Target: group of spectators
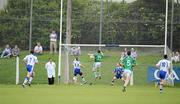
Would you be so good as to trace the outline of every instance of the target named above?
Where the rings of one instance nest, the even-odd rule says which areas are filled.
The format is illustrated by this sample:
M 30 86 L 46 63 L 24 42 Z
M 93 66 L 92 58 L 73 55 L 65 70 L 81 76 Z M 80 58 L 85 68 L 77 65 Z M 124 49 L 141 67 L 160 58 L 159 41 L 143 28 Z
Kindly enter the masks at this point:
M 8 43 L 5 48 L 0 54 L 1 55 L 0 58 L 9 58 L 15 56 L 13 57 L 19 56 L 20 50 L 18 47 L 18 45 L 15 45 L 14 48 L 11 48 Z
M 55 53 L 57 53 L 57 35 L 55 31 L 53 30 L 49 36 L 50 40 L 50 54 Z M 42 55 L 43 53 L 43 48 L 40 42 L 37 42 L 35 47 L 34 48 L 34 54 L 37 55 Z
M 4 49 L 5 50 L 0 51 L 0 58 L 9 58 L 15 56 L 13 57 L 18 56 L 19 56 L 20 50 L 18 46 L 19 45 L 15 45 L 12 49 L 9 44 L 7 44 Z M 50 35 L 49 34 L 50 42 L 50 53 L 52 54 L 53 53 L 57 53 L 57 35 L 55 31 L 52 31 Z M 42 55 L 43 53 L 43 48 L 40 42 L 37 42 L 35 47 L 34 48 L 34 54 L 37 55 Z

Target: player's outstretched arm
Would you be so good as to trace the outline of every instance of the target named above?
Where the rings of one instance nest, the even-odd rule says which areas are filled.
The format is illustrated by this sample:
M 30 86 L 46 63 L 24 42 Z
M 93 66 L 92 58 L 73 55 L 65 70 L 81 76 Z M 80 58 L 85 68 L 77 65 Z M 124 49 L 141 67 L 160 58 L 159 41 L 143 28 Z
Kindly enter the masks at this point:
M 83 69 L 85 66 L 81 64 L 80 65 Z
M 23 63 L 26 64 L 27 64 L 27 63 L 26 59 L 23 59 Z

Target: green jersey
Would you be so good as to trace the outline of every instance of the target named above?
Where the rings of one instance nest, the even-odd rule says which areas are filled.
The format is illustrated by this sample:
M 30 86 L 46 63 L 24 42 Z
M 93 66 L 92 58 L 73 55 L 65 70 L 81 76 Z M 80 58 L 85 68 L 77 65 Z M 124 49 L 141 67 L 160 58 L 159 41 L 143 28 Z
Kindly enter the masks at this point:
M 133 65 L 137 64 L 136 63 L 134 58 L 130 56 L 128 56 L 123 59 L 123 63 L 124 69 L 132 71 L 133 69 L 133 67 L 132 69 Z
M 95 62 L 101 62 L 101 60 L 103 56 L 101 53 L 98 53 L 94 55 L 95 59 Z

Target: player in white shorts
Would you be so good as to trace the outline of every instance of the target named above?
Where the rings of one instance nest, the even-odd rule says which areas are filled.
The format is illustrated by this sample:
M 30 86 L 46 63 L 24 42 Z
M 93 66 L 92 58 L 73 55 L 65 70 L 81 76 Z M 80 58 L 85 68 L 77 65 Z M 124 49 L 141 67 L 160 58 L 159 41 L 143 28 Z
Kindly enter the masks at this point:
M 81 70 L 81 66 L 82 68 L 83 66 L 80 62 L 78 58 L 76 57 L 74 61 L 73 60 L 74 72 L 74 78 L 73 76 L 74 83 L 77 83 L 77 75 L 80 75 L 82 79 L 83 83 L 84 84 L 88 83 L 87 82 L 85 79 Z
M 170 73 L 170 61 L 168 60 L 168 56 L 166 55 L 164 55 L 164 59 L 160 60 L 156 65 L 157 69 L 158 67 L 160 71 L 159 72 L 160 81 L 159 85 L 160 89 L 160 93 L 162 93 L 163 89 L 163 84 L 164 86 L 167 75 Z
M 28 84 L 30 87 L 34 76 L 34 68 L 36 63 L 38 63 L 38 61 L 37 57 L 33 55 L 34 53 L 33 49 L 31 52 L 30 50 L 30 55 L 27 55 L 23 60 L 26 65 L 27 73 L 27 74 L 22 85 L 24 87 L 25 87 L 27 83 L 28 83 Z

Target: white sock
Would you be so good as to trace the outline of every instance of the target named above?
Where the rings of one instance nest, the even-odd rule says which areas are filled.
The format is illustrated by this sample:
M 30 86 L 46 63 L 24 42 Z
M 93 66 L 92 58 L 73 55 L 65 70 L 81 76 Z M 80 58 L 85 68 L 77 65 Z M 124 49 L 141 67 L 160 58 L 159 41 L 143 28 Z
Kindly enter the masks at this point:
M 84 76 L 82 79 L 83 82 L 86 82 Z
M 96 70 L 94 73 L 95 78 L 99 77 L 98 76 Z
M 101 77 L 101 73 L 99 72 L 98 71 L 98 76 Z
M 24 86 L 28 81 L 28 77 L 25 77 L 23 84 Z
M 77 77 L 75 76 L 74 75 L 73 79 L 76 84 L 77 81 Z
M 33 77 L 30 77 L 29 81 L 30 85 L 33 79 Z
M 160 90 L 163 90 L 163 86 L 164 85 L 160 84 Z

